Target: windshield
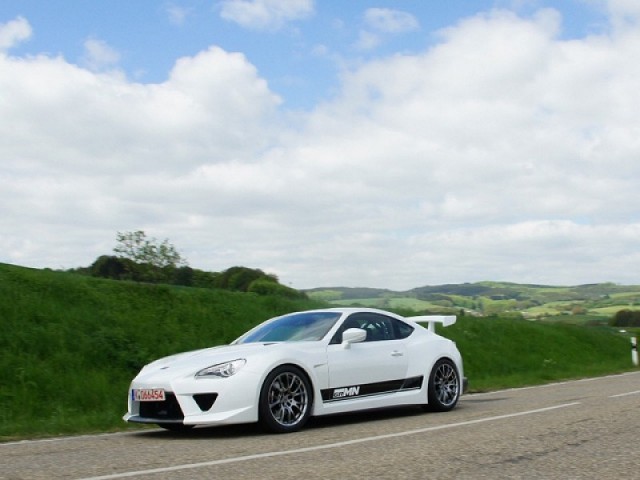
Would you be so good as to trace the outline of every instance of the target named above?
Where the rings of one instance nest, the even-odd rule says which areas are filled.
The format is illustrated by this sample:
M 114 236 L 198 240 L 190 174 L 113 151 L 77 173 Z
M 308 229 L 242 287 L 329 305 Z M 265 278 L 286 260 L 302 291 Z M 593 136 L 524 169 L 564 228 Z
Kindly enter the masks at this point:
M 238 339 L 235 343 L 276 342 L 315 341 L 321 340 L 329 331 L 337 321 L 341 314 L 340 312 L 302 312 L 284 316 L 268 322 L 260 326 L 255 330 Z

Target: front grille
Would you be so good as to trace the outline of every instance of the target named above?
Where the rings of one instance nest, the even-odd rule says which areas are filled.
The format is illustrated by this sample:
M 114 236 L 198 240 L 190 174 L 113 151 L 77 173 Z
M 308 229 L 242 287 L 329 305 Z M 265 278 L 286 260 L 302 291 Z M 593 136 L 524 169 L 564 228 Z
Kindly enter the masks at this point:
M 140 402 L 139 412 L 141 417 L 146 418 L 164 420 L 184 420 L 184 415 L 180 407 L 174 394 L 167 392 L 163 401 Z

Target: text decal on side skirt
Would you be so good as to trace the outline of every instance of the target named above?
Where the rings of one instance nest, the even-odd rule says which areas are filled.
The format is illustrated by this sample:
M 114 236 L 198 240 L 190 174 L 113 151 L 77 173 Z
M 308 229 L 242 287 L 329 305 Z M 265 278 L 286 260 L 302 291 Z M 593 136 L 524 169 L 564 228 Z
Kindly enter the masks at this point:
M 346 386 L 342 387 L 325 389 L 321 391 L 322 397 L 322 401 L 325 403 L 375 395 L 385 394 L 395 392 L 419 389 L 422 387 L 423 380 L 423 376 L 419 376 L 406 379 L 392 380 L 380 382 L 361 385 Z
M 354 386 L 352 387 L 338 388 L 333 390 L 333 399 L 341 398 L 346 397 L 359 396 L 360 386 Z

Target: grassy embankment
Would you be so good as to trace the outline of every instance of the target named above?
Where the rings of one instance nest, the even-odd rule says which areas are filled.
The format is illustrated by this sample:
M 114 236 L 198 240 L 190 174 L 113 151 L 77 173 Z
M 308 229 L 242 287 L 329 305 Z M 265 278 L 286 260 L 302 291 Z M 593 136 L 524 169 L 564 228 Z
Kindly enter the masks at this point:
M 277 314 L 321 306 L 319 302 L 224 291 L 149 285 L 97 279 L 69 273 L 36 270 L 0 264 L 0 440 L 67 433 L 107 431 L 126 427 L 120 418 L 125 410 L 128 383 L 142 365 L 153 359 L 176 352 L 227 343 L 258 322 Z M 606 328 L 590 328 L 568 325 L 549 325 L 505 318 L 463 318 L 456 325 L 440 332 L 456 341 L 465 358 L 466 372 L 474 389 L 481 390 L 617 372 L 631 368 L 629 341 Z
M 283 298 L 225 291 L 141 284 L 92 278 L 70 273 L 35 270 L 0 264 L 0 439 L 8 437 L 107 430 L 124 427 L 121 417 L 125 411 L 128 384 L 142 365 L 156 358 L 177 352 L 227 343 L 255 324 L 274 315 L 317 306 L 317 302 L 288 300 Z

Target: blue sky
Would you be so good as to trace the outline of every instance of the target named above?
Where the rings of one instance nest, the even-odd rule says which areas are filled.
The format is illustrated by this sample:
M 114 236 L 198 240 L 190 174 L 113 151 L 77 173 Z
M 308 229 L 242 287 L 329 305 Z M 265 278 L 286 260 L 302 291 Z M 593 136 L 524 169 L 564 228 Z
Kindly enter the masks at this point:
M 296 288 L 342 285 L 404 289 L 429 284 L 498 280 L 534 283 L 573 284 L 609 281 L 640 284 L 638 186 L 640 149 L 640 4 L 635 0 L 357 1 L 267 0 L 113 1 L 22 1 L 0 3 L 0 246 L 0 262 L 51 269 L 85 266 L 114 248 L 116 232 L 143 230 L 151 237 L 170 240 L 194 268 L 218 271 L 237 265 L 263 269 Z

